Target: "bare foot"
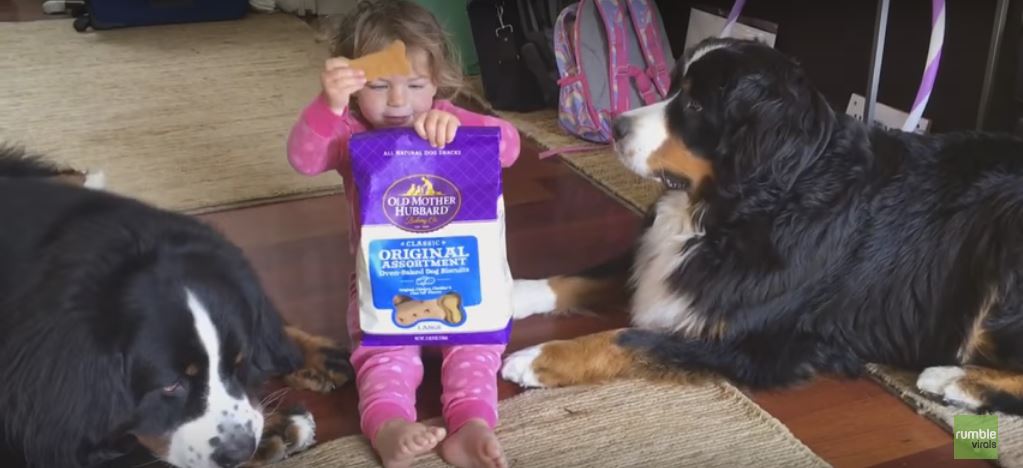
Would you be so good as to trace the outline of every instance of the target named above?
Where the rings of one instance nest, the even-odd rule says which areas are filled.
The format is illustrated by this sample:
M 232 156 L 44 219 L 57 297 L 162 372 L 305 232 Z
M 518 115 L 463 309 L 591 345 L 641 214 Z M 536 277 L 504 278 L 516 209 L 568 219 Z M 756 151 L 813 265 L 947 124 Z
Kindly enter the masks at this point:
M 432 450 L 446 435 L 446 429 L 426 426 L 420 423 L 414 423 L 401 419 L 393 419 L 383 424 L 377 432 L 375 445 L 385 468 L 405 468 L 410 467 L 416 456 Z
M 459 468 L 507 468 L 507 463 L 500 443 L 496 435 L 486 422 L 480 419 L 472 419 L 444 440 L 439 450 L 440 455 L 446 462 Z

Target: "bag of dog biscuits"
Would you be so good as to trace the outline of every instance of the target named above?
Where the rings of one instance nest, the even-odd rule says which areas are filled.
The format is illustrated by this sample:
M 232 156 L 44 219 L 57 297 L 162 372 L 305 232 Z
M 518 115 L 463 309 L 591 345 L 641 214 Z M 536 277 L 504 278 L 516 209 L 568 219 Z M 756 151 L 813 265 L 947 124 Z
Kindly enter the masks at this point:
M 511 276 L 507 261 L 499 147 L 499 129 L 490 127 L 459 127 L 455 140 L 441 150 L 433 147 L 409 128 L 384 129 L 353 135 L 349 145 L 361 227 L 357 266 L 360 327 L 363 345 L 494 344 L 507 342 L 511 321 Z

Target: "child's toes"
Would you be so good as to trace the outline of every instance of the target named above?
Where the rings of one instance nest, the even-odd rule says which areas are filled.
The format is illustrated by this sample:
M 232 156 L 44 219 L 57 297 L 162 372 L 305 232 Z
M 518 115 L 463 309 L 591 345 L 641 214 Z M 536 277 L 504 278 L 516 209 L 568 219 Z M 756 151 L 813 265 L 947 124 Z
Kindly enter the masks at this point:
M 418 434 L 410 439 L 407 447 L 416 452 L 423 450 L 429 445 L 430 439 L 424 434 Z
M 484 442 L 481 452 L 483 456 L 481 458 L 490 462 L 488 465 L 496 468 L 506 468 L 506 463 L 501 446 L 496 438 L 490 438 Z
M 442 428 L 433 427 L 428 430 L 428 433 L 431 437 L 431 441 L 434 443 L 438 443 L 443 440 L 446 436 L 446 429 Z
M 444 431 L 438 428 L 426 428 L 426 429 L 411 436 L 406 442 L 406 448 L 413 452 L 420 452 L 434 447 L 443 439 Z

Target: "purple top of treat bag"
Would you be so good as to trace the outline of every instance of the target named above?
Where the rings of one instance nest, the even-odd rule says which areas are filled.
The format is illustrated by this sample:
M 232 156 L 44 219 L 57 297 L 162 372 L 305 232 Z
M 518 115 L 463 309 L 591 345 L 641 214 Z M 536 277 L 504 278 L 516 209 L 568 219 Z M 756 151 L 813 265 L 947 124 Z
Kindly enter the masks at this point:
M 359 189 L 359 200 L 363 225 L 391 224 L 411 232 L 431 232 L 455 221 L 491 220 L 496 218 L 496 200 L 501 192 L 499 152 L 500 129 L 493 127 L 466 127 L 459 128 L 453 142 L 441 149 L 432 147 L 411 128 L 382 129 L 353 135 L 349 144 L 354 179 Z

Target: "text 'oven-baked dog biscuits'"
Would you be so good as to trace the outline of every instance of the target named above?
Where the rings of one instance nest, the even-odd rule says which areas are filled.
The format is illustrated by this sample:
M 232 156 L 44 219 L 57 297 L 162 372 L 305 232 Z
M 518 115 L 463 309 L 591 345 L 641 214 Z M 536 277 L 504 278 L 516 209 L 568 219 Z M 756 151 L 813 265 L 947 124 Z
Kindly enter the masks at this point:
M 499 157 L 500 131 L 497 127 L 460 127 L 453 142 L 441 149 L 435 148 L 409 128 L 382 129 L 353 135 L 349 145 L 359 209 L 362 229 L 356 269 L 362 345 L 375 346 L 438 344 L 502 344 L 508 341 L 512 316 L 511 299 L 512 279 L 507 261 L 504 208 Z
M 365 74 L 366 81 L 371 81 L 384 76 L 398 75 L 407 76 L 413 73 L 412 67 L 407 57 L 405 44 L 400 40 L 395 40 L 388 47 L 376 52 L 358 58 L 349 62 L 351 68 L 362 70 Z

